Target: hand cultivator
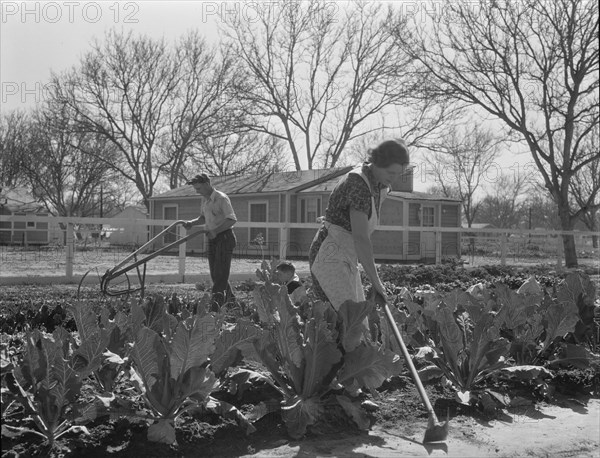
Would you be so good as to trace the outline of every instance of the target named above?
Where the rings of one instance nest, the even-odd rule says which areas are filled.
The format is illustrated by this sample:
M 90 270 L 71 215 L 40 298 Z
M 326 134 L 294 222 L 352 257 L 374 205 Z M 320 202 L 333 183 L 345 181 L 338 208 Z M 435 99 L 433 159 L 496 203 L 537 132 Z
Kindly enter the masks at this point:
M 170 225 L 111 269 L 107 270 L 100 280 L 101 289 L 104 294 L 110 296 L 117 296 L 141 291 L 142 297 L 145 287 L 146 263 L 158 256 L 196 236 L 203 233 L 199 231 L 193 232 L 140 258 L 143 252 L 149 249 L 159 238 L 186 222 L 183 220 L 178 220 Z M 127 273 L 135 268 L 138 278 L 139 286 L 132 286 Z M 81 280 L 80 286 L 82 281 L 89 272 L 87 272 Z
M 423 443 L 438 442 L 442 442 L 446 440 L 448 433 L 448 419 L 444 424 L 440 424 L 417 372 L 392 315 L 388 305 L 379 293 L 375 293 L 375 302 L 382 307 L 402 352 L 418 390 L 420 396 L 428 412 L 428 426 L 425 432 Z

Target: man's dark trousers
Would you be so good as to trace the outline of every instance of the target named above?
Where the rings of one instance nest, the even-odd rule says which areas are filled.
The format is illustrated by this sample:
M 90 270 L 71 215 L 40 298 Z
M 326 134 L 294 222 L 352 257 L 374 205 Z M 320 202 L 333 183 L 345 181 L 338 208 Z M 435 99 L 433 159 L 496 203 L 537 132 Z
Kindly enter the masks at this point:
M 213 283 L 212 292 L 212 296 L 213 310 L 220 308 L 224 303 L 234 301 L 235 297 L 229 283 L 229 278 L 233 251 L 236 245 L 236 238 L 232 228 L 220 233 L 213 239 L 208 241 L 208 257 L 211 279 Z

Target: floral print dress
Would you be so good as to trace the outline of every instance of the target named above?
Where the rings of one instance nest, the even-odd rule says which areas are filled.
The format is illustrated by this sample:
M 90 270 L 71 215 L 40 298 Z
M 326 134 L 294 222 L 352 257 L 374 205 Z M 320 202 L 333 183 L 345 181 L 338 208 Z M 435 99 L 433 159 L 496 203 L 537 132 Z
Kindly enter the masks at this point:
M 318 267 L 317 256 L 323 256 L 323 250 L 319 253 L 332 228 L 336 231 L 335 237 L 341 236 L 348 251 L 354 251 L 352 239 L 348 236 L 352 230 L 349 210 L 354 209 L 365 213 L 371 222 L 376 222 L 379 217 L 379 211 L 382 194 L 382 187 L 377 184 L 369 163 L 364 163 L 359 169 L 355 169 L 344 176 L 337 184 L 331 194 L 325 216 L 325 221 L 318 231 L 314 238 L 309 251 L 309 262 L 313 285 L 313 292 L 318 299 L 331 302 L 337 310 L 340 301 L 335 298 L 328 298 L 314 271 Z M 337 277 L 344 281 L 348 275 L 354 275 L 358 272 L 353 270 L 356 266 L 348 266 L 344 264 L 356 264 L 351 255 L 347 258 L 336 256 L 331 258 L 329 262 L 339 270 Z M 349 289 L 355 288 L 361 290 L 356 292 L 356 300 L 363 300 L 362 285 L 353 284 L 351 280 L 348 284 Z M 352 272 L 345 272 L 345 268 L 349 268 Z M 376 214 L 372 215 L 374 205 Z M 348 292 L 351 296 L 354 292 Z M 348 262 L 344 262 L 348 258 Z

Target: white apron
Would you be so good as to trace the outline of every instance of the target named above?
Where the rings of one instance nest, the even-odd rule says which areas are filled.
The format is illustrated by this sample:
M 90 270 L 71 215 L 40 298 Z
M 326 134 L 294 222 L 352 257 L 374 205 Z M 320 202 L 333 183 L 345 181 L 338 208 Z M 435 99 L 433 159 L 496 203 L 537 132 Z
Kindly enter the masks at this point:
M 336 312 L 344 301 L 349 300 L 360 302 L 365 300 L 364 292 L 358 268 L 358 258 L 356 252 L 352 233 L 339 226 L 325 221 L 324 226 L 328 229 L 328 234 L 322 244 L 312 265 L 311 270 L 317 279 L 321 288 L 327 296 Z M 368 223 L 368 234 L 370 238 L 378 222 L 379 211 L 387 193 L 387 188 L 381 190 L 379 208 L 376 208 L 376 203 L 372 191 L 371 195 L 371 216 Z M 360 166 L 349 172 L 360 175 L 371 191 L 371 188 L 368 177 L 363 174 Z

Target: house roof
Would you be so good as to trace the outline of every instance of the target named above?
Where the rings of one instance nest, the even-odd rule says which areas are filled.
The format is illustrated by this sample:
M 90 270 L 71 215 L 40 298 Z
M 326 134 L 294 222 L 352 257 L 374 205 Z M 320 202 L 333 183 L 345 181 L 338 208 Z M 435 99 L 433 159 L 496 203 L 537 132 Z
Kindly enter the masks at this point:
M 433 201 L 440 202 L 459 203 L 462 201 L 460 199 L 437 195 L 414 191 L 410 192 L 400 191 L 391 191 L 387 196 L 393 198 L 398 198 L 406 200 L 412 200 Z
M 298 192 L 302 193 L 326 192 L 331 192 L 340 179 L 339 175 L 336 176 L 307 187 L 306 187 Z
M 137 213 L 146 216 L 148 215 L 148 212 L 145 206 L 135 205 L 130 205 L 125 207 L 120 211 L 111 217 L 116 218 L 122 217 L 122 215 L 126 214 Z
M 417 200 L 456 203 L 462 202 L 459 199 L 413 191 L 414 192 L 398 191 L 391 191 L 388 195 L 388 197 L 397 198 L 404 200 L 409 200 L 413 201 Z M 339 176 L 336 177 L 306 188 L 300 191 L 302 193 L 325 192 L 333 190 L 339 179 Z
M 338 168 L 281 172 L 271 172 L 258 175 L 211 177 L 211 183 L 213 187 L 229 195 L 262 193 L 299 192 L 304 189 L 330 181 L 336 182 L 339 177 L 349 171 L 353 167 L 340 167 Z M 183 197 L 198 197 L 192 185 L 185 185 L 151 197 L 154 199 L 165 199 Z

